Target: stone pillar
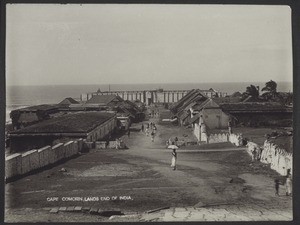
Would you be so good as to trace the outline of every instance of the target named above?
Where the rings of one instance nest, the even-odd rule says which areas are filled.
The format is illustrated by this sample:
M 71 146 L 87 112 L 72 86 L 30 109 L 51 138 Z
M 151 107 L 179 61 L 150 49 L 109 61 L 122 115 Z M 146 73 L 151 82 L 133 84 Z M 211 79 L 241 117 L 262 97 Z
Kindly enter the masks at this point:
M 172 102 L 174 102 L 174 93 L 172 91 Z
M 146 95 L 146 91 L 143 91 L 143 102 L 146 103 L 146 97 L 147 99 Z

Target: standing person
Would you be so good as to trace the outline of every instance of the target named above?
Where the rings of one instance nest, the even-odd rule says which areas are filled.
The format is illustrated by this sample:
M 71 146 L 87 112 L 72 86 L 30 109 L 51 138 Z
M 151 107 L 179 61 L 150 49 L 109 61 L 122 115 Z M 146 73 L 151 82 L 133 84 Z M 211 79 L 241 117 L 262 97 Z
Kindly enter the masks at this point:
M 171 166 L 173 169 L 173 170 L 177 170 L 176 169 L 177 155 L 176 150 L 177 149 L 173 149 L 172 155 Z
M 232 123 L 230 119 L 228 122 L 228 128 L 229 134 L 232 134 Z
M 120 147 L 120 141 L 117 137 L 116 142 L 116 149 L 119 149 Z
M 128 135 L 128 138 L 130 138 L 130 130 L 128 130 L 128 134 L 127 132 Z
M 150 135 L 149 134 L 149 128 L 146 128 L 146 136 Z
M 152 130 L 151 135 L 151 141 L 154 142 L 154 132 Z
M 292 180 L 291 178 L 290 169 L 288 169 L 286 179 L 286 196 L 290 196 L 292 193 Z
M 254 150 L 252 152 L 252 161 L 255 161 L 256 159 L 257 151 L 255 147 Z
M 275 184 L 275 195 L 278 196 L 279 196 L 279 183 L 280 185 L 279 179 L 276 179 L 274 180 Z
M 141 131 L 144 132 L 144 124 L 142 124 Z

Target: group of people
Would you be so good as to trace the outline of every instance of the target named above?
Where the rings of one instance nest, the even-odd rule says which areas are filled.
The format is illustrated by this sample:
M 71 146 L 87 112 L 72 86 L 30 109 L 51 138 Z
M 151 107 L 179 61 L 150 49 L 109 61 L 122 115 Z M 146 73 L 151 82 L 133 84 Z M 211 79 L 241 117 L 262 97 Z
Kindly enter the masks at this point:
M 116 138 L 116 149 L 122 149 L 126 146 L 125 145 L 122 139 L 120 138 Z
M 149 117 L 154 118 L 158 118 L 159 116 L 159 112 L 151 112 L 153 113 L 149 113 Z
M 256 147 L 258 148 L 254 148 L 251 155 L 252 159 L 252 161 L 258 161 L 260 160 L 263 148 L 261 147 Z
M 151 141 L 154 142 L 154 138 L 157 130 L 157 128 L 155 124 L 156 123 L 151 122 L 146 124 L 146 129 L 143 123 L 141 129 L 141 131 L 146 133 L 146 136 L 149 136 L 149 133 L 151 137 Z

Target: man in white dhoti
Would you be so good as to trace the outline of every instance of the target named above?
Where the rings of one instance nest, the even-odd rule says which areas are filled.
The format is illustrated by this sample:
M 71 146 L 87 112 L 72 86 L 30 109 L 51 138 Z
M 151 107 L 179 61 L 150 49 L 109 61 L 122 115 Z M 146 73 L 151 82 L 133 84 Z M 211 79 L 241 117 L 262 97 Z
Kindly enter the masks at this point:
M 291 177 L 290 170 L 288 170 L 286 178 L 286 196 L 290 196 L 292 193 L 292 181 Z
M 176 150 L 177 149 L 173 149 L 172 156 L 171 167 L 174 169 L 172 170 L 176 170 L 177 155 Z

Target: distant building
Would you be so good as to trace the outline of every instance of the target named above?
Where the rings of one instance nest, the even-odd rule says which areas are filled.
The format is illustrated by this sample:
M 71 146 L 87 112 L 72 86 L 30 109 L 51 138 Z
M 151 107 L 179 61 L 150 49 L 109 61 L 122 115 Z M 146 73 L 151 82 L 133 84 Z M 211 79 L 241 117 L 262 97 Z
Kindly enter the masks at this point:
M 131 120 L 130 119 L 128 116 L 117 116 L 117 118 L 120 122 L 120 130 L 126 130 L 124 131 L 128 130 L 131 124 Z
M 191 114 L 191 120 L 190 122 L 197 126 L 201 125 L 200 122 L 200 117 L 202 117 L 202 121 L 206 126 L 207 129 L 223 129 L 228 128 L 228 123 L 230 119 L 231 119 L 229 114 L 225 113 L 219 105 L 215 103 L 213 99 L 207 99 L 206 101 L 199 104 L 196 104 L 190 108 Z
M 86 100 L 85 106 L 88 107 L 93 106 L 100 107 L 107 106 L 112 107 L 117 106 L 117 104 L 124 101 L 122 98 L 116 95 L 93 95 L 92 98 L 87 101 Z
M 243 94 L 242 93 L 237 91 L 238 92 L 234 92 L 231 96 L 230 94 L 230 97 L 241 97 L 239 98 L 243 97 Z
M 70 97 L 66 98 L 62 101 L 59 103 L 57 104 L 60 106 L 68 106 L 72 104 L 81 104 L 79 102 L 74 99 Z
M 115 131 L 117 127 L 117 121 L 115 113 L 91 112 L 77 112 L 58 117 L 52 118 L 22 129 L 15 131 L 9 133 L 10 141 L 10 152 L 20 152 L 25 151 L 31 149 L 39 148 L 48 145 L 52 145 L 56 141 L 63 139 L 71 139 L 83 138 L 89 141 L 93 142 L 97 140 L 101 140 Z
M 237 121 L 235 121 L 237 125 L 250 126 L 292 126 L 292 120 L 293 108 L 285 106 L 279 103 L 273 102 L 241 102 L 239 103 L 224 103 L 220 104 L 220 106 L 224 112 L 228 113 L 235 117 Z
M 189 90 L 164 90 L 161 88 L 154 90 L 127 91 L 109 91 L 88 93 L 81 95 L 81 100 L 86 99 L 87 101 L 92 97 L 96 95 L 116 95 L 122 97 L 122 99 L 127 100 L 135 101 L 138 100 L 142 102 L 147 105 L 156 104 L 156 103 L 160 104 L 167 103 L 173 103 L 177 102 L 188 93 L 189 93 Z M 227 93 L 222 93 L 211 88 L 206 90 L 201 90 L 202 94 L 206 96 L 207 97 L 223 97 L 227 96 Z
M 59 107 L 56 105 L 48 105 L 44 104 L 42 105 L 38 105 L 19 109 L 11 111 L 10 116 L 14 130 L 20 129 L 42 121 L 48 119 L 54 114 L 59 112 Z

